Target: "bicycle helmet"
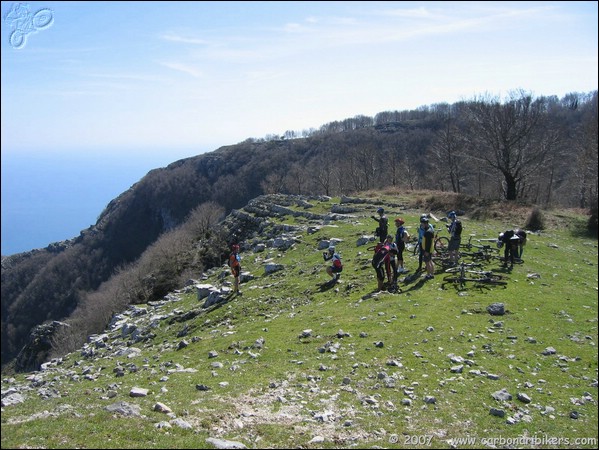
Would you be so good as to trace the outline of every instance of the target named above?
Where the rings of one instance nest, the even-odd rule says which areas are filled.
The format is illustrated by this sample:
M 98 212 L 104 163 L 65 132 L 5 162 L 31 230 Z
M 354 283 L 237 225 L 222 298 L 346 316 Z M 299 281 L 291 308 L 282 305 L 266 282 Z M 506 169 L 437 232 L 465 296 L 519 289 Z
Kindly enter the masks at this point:
M 503 240 L 504 234 L 503 232 L 498 234 L 497 245 L 498 248 L 502 248 L 503 244 Z
M 239 252 L 240 248 L 240 246 L 236 244 L 232 245 L 232 251 L 237 252 Z
M 403 219 L 401 218 L 396 218 L 395 221 L 395 223 L 399 225 L 403 225 L 405 223 Z
M 453 219 L 457 217 L 457 215 L 455 211 L 450 211 L 448 214 L 448 218 L 449 218 Z
M 335 247 L 332 245 L 328 247 L 328 251 L 332 253 L 336 252 L 335 251 Z
M 377 209 L 377 213 L 379 214 L 383 214 L 384 213 L 384 209 L 381 207 Z
M 420 223 L 428 223 L 429 221 L 428 217 L 424 214 L 420 217 Z

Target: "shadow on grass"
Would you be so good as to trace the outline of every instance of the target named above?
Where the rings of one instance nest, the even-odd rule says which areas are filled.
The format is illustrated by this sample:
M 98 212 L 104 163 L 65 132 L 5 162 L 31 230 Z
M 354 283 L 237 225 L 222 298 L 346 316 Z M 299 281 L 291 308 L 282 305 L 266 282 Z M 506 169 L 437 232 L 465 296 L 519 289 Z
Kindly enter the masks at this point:
M 418 270 L 411 275 L 404 277 L 403 284 L 409 286 L 406 288 L 402 288 L 401 291 L 402 294 L 422 288 L 425 284 L 427 280 L 421 277 L 423 270 Z
M 332 279 L 328 281 L 317 285 L 319 287 L 319 291 L 321 292 L 325 292 L 333 288 L 337 283 L 335 279 Z

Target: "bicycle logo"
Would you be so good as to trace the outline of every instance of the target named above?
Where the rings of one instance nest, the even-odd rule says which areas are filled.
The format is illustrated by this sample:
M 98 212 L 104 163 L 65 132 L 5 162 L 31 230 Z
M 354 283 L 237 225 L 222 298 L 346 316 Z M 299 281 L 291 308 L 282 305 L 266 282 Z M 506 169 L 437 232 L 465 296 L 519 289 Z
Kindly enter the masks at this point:
M 9 40 L 11 46 L 16 49 L 20 49 L 24 47 L 27 41 L 27 35 L 49 28 L 53 23 L 54 19 L 52 10 L 45 8 L 41 9 L 35 13 L 31 13 L 29 5 L 19 3 L 13 5 L 11 9 L 6 15 L 4 19 L 5 23 L 10 26 L 13 30 L 10 35 Z

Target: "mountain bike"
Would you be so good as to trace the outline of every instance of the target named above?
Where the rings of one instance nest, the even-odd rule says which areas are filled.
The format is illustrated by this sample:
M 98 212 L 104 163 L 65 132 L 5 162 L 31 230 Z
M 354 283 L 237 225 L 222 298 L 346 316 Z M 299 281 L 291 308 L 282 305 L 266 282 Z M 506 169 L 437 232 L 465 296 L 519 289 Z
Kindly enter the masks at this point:
M 460 250 L 460 256 L 464 257 L 468 257 L 476 261 L 485 261 L 487 262 L 495 259 L 501 261 L 501 258 L 499 254 L 499 249 L 489 244 L 476 244 L 472 243 L 472 236 L 470 236 L 468 242 L 465 244 L 461 244 L 460 248 L 465 250 Z
M 488 270 L 480 270 L 483 266 L 478 263 L 466 263 L 462 262 L 457 266 L 444 270 L 451 276 L 448 276 L 444 279 L 445 283 L 451 283 L 458 284 L 461 289 L 465 288 L 467 282 L 472 282 L 479 285 L 491 285 L 506 286 L 507 282 L 505 277 Z
M 441 256 L 447 254 L 449 243 L 449 238 L 443 236 L 439 236 L 439 232 L 435 231 L 433 244 L 434 250 L 434 256 Z M 414 256 L 419 254 L 420 245 L 417 241 L 412 250 Z

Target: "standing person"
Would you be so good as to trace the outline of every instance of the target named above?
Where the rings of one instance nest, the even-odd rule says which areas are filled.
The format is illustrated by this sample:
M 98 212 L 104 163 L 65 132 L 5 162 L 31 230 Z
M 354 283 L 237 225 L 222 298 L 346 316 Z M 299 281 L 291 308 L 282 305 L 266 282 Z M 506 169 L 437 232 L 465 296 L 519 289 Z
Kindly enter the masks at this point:
M 232 247 L 232 251 L 230 255 L 229 254 L 228 264 L 231 270 L 231 272 L 234 278 L 234 282 L 233 293 L 240 294 L 239 290 L 241 267 L 241 263 L 240 265 L 241 257 L 239 254 L 240 249 L 239 245 L 235 244 Z
M 450 263 L 455 266 L 458 262 L 459 257 L 458 252 L 461 243 L 462 223 L 458 218 L 455 211 L 448 212 L 448 217 L 452 222 L 447 225 L 450 234 L 450 238 L 448 248 L 448 254 Z
M 425 277 L 426 280 L 434 278 L 434 273 L 435 269 L 434 264 L 432 257 L 433 246 L 434 240 L 434 229 L 429 223 L 428 217 L 422 217 L 421 220 L 420 226 L 423 230 L 423 237 L 421 243 L 422 255 L 422 259 L 425 264 L 425 267 L 427 274 Z
M 403 225 L 404 225 L 405 221 L 401 218 L 395 218 L 395 224 L 397 228 L 395 239 L 395 243 L 397 247 L 398 251 L 398 264 L 397 273 L 406 273 L 407 271 L 404 266 L 403 253 L 405 249 L 406 243 L 409 242 L 410 236 L 408 232 Z
M 332 265 L 327 267 L 326 270 L 327 274 L 331 277 L 331 281 L 335 281 L 339 280 L 343 267 L 340 255 L 336 251 L 335 247 L 331 245 L 328 249 L 328 251 L 323 253 L 323 257 L 325 261 L 332 260 Z
M 398 252 L 398 248 L 396 244 L 393 240 L 393 235 L 388 235 L 383 245 L 389 249 L 389 256 L 386 262 L 385 266 L 387 277 L 388 283 L 392 289 L 396 290 L 397 286 L 398 271 L 397 260 Z
M 429 225 L 432 230 L 434 235 L 434 227 L 429 223 L 429 219 L 427 214 L 422 214 L 420 218 L 420 224 L 418 228 L 418 240 L 417 242 L 419 254 L 419 263 L 417 271 L 418 272 L 422 271 L 423 258 L 422 243 L 424 236 L 425 229 L 421 226 L 424 220 Z
M 388 234 L 388 218 L 384 214 L 384 210 L 382 207 L 377 209 L 377 213 L 380 214 L 378 218 L 373 215 L 372 218 L 377 221 L 379 225 L 375 231 L 375 235 L 379 237 L 379 242 L 384 242 Z
M 387 278 L 390 279 L 390 273 L 388 272 L 390 263 L 390 249 L 388 245 L 384 245 L 387 243 L 381 242 L 375 246 L 374 255 L 371 263 L 375 271 L 378 284 L 378 290 L 380 291 L 384 290 L 385 284 L 385 273 L 387 270 Z

